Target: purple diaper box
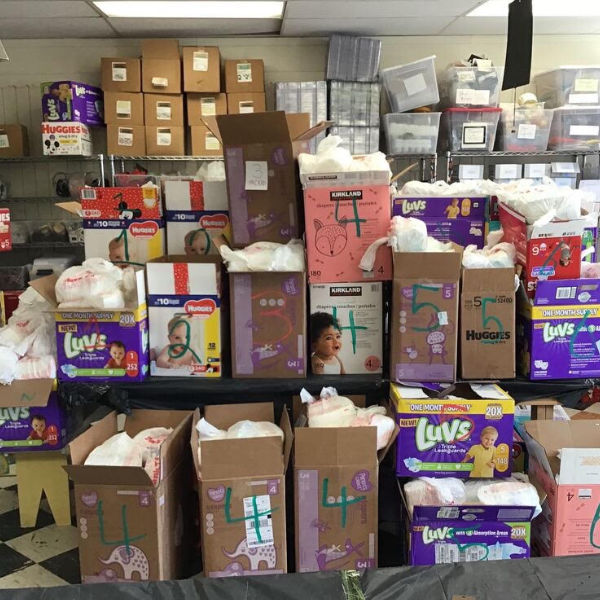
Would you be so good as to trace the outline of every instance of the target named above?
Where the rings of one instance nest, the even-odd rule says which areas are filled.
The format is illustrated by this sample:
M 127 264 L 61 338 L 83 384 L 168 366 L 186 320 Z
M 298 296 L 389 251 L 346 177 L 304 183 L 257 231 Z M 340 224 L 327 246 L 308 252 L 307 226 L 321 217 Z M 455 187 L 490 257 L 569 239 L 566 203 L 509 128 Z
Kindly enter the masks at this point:
M 74 121 L 93 126 L 104 124 L 103 111 L 103 93 L 101 89 L 84 83 L 69 81 L 60 81 L 42 84 L 42 122 L 70 122 Z
M 442 242 L 451 241 L 464 247 L 473 244 L 480 248 L 484 246 L 486 224 L 489 214 L 489 197 L 460 198 L 444 197 L 394 197 L 392 216 L 413 217 L 422 220 L 426 223 L 429 235 Z
M 519 292 L 519 325 L 517 329 L 521 372 L 532 380 L 568 378 L 594 378 L 600 376 L 600 280 L 596 279 L 539 280 L 533 301 L 527 299 L 522 288 Z

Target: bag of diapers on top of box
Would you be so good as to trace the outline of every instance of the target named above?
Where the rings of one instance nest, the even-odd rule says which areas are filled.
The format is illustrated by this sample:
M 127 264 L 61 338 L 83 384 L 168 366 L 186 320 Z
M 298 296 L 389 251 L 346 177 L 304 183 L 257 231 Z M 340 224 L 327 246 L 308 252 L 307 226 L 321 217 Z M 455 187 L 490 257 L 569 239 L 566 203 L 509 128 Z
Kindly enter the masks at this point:
M 235 250 L 226 245 L 219 245 L 219 253 L 226 264 L 228 272 L 251 272 L 255 271 L 262 272 L 268 271 L 285 272 L 301 272 L 305 271 L 304 245 L 300 240 L 294 239 L 286 244 L 262 241 L 250 245 L 243 249 Z

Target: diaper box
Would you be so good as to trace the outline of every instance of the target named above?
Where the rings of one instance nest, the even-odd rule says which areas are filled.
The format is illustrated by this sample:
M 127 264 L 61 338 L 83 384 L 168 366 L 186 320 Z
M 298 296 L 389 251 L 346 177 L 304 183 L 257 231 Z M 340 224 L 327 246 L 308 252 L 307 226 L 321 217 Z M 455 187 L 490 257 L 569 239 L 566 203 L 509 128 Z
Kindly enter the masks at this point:
M 133 186 L 129 187 L 86 187 L 81 189 L 80 194 L 82 217 L 86 219 L 118 219 L 123 220 L 146 219 L 159 219 L 163 216 L 159 190 L 156 186 L 140 187 Z
M 586 223 L 584 219 L 565 221 L 554 221 L 538 226 L 528 225 L 524 217 L 504 204 L 499 202 L 499 213 L 500 221 L 504 234 L 503 241 L 513 243 L 517 250 L 517 260 L 524 268 L 527 295 L 533 299 L 537 282 L 542 280 L 574 279 L 580 277 L 582 237 Z
M 47 450 L 58 450 L 64 446 L 66 439 L 66 416 L 59 402 L 58 394 L 55 390 L 54 380 L 48 379 L 16 381 L 9 385 L 0 387 L 0 452 L 31 452 Z
M 42 138 L 42 147 L 44 155 L 60 155 L 91 156 L 93 150 L 91 134 L 89 129 L 84 123 L 74 122 L 42 122 L 41 126 Z
M 220 377 L 222 373 L 222 319 L 221 260 L 216 257 L 192 257 L 184 256 L 166 256 L 149 262 L 146 266 L 148 294 L 148 313 L 150 332 L 150 375 L 178 376 Z
M 84 83 L 69 81 L 57 81 L 59 82 L 41 84 L 42 96 L 42 120 L 49 122 L 80 122 L 92 126 L 104 125 L 103 112 L 103 93 L 101 89 Z
M 287 412 L 284 410 L 278 424 L 284 432 L 284 441 L 279 437 L 247 438 L 204 441 L 199 452 L 198 433 L 195 426 L 200 417 L 198 410 L 194 416 L 191 439 L 191 449 L 199 485 L 201 537 L 204 576 L 219 577 L 278 574 L 287 572 L 285 476 L 293 442 L 293 435 Z M 206 405 L 203 415 L 210 424 L 220 429 L 225 429 L 242 420 L 274 422 L 273 403 Z
M 418 476 L 439 477 L 479 478 L 508 477 L 511 472 L 511 455 L 513 436 L 514 410 L 514 400 L 498 386 L 491 384 L 458 384 L 438 393 L 423 387 L 392 384 L 391 395 L 400 431 L 397 441 L 397 453 L 396 472 L 400 477 L 414 477 Z
M 303 378 L 306 374 L 306 277 L 304 272 L 261 272 L 243 273 L 229 273 L 230 290 L 232 373 L 233 378 Z
M 184 411 L 134 410 L 126 417 L 113 412 L 91 426 L 69 444 L 71 464 L 64 467 L 73 482 L 77 520 L 80 571 L 82 583 L 108 583 L 178 579 L 187 576 L 187 563 L 195 548 L 194 529 L 187 524 L 194 522 L 195 508 L 190 478 L 191 460 L 189 453 L 192 413 Z M 144 468 L 131 466 L 86 466 L 84 462 L 90 453 L 112 436 L 123 430 L 132 437 L 142 431 L 154 427 L 173 428 L 172 432 L 160 446 L 158 461 L 160 468 L 156 483 Z
M 309 333 L 310 337 L 311 369 L 314 374 L 325 375 L 340 374 L 382 373 L 383 357 L 383 282 L 370 283 L 314 284 L 309 285 L 310 299 Z
M 535 293 L 533 301 L 526 297 L 523 287 L 519 290 L 519 329 L 518 327 L 521 372 L 532 380 L 571 378 L 592 378 L 600 376 L 600 279 L 569 279 L 557 281 L 539 281 Z
M 304 190 L 304 201 L 309 283 L 318 283 L 365 281 L 365 279 L 379 281 L 392 279 L 391 251 L 385 246 L 378 248 L 373 271 L 365 271 L 358 267 L 364 253 L 373 242 L 387 235 L 391 218 L 390 201 L 389 172 L 371 172 L 300 175 Z
M 141 62 L 139 58 L 124 58 L 120 57 L 114 58 L 104 56 L 101 60 L 101 88 L 106 92 L 131 92 L 136 93 L 142 91 L 141 84 Z
M 430 236 L 442 242 L 451 241 L 462 246 L 474 244 L 480 249 L 485 245 L 486 222 L 489 216 L 489 197 L 462 197 L 458 198 L 444 197 L 394 197 L 391 216 L 414 217 L 425 222 Z
M 462 253 L 462 249 L 456 245 L 454 252 L 431 253 L 394 253 L 394 272 L 390 334 L 391 340 L 390 379 L 394 381 L 454 381 L 456 374 L 457 358 L 459 298 L 459 287 Z

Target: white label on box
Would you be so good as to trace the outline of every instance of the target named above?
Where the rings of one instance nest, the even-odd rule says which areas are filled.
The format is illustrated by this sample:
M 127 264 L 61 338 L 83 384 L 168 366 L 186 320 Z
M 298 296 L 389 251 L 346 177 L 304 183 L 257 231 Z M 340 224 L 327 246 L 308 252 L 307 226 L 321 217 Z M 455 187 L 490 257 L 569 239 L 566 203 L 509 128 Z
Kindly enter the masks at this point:
M 597 79 L 589 78 L 577 78 L 574 82 L 574 86 L 573 90 L 577 93 L 593 93 L 599 91 L 599 82 Z
M 156 102 L 156 120 L 171 120 L 172 116 L 171 103 L 169 102 Z
M 572 174 L 576 174 L 580 172 L 578 163 L 564 162 L 553 162 L 552 165 L 552 173 L 559 173 L 563 174 L 565 173 Z
M 461 105 L 488 105 L 490 100 L 490 90 L 479 90 L 460 88 L 456 92 L 456 104 Z
M 517 134 L 517 139 L 527 139 L 531 140 L 535 139 L 537 130 L 537 126 L 534 124 L 527 123 L 519 124 Z
M 127 119 L 131 118 L 131 101 L 121 100 L 117 100 L 116 105 L 116 112 L 117 118 L 127 118 Z
M 573 93 L 569 94 L 568 101 L 569 104 L 598 104 L 599 100 L 599 93 Z
M 525 176 L 529 178 L 535 179 L 542 178 L 546 175 L 546 164 L 542 163 L 535 163 L 533 164 L 528 164 L 524 165 L 525 172 Z
M 9 142 L 9 138 L 7 134 L 0 134 L 0 148 L 9 148 L 10 146 Z
M 495 177 L 498 179 L 516 179 L 521 177 L 521 168 L 522 168 L 520 164 L 498 164 L 495 168 Z
M 462 83 L 470 82 L 474 82 L 475 80 L 475 73 L 473 70 L 469 69 L 463 69 L 465 70 L 461 70 L 457 71 L 458 81 Z
M 127 81 L 127 72 L 126 63 L 116 62 L 112 62 L 112 81 L 118 82 L 122 82 Z
M 443 312 L 438 312 L 438 323 L 443 326 L 448 325 L 448 316 L 446 311 L 441 311 Z
M 600 485 L 600 449 L 591 447 L 591 448 L 561 448 L 559 485 L 577 485 L 581 484 Z
M 476 123 L 470 123 L 468 122 L 463 124 L 462 139 L 462 148 L 486 148 L 487 128 L 486 124 Z
M 425 78 L 421 72 L 415 75 L 407 78 L 403 80 L 406 90 L 408 96 L 412 96 L 421 93 L 427 89 L 427 84 Z
M 249 548 L 255 548 L 274 544 L 273 529 L 271 519 L 271 504 L 269 495 L 260 495 L 262 496 L 247 497 L 243 498 L 246 534 L 246 546 Z
M 252 68 L 251 63 L 237 63 L 237 81 L 240 83 L 248 83 L 252 82 Z
M 245 190 L 261 190 L 263 191 L 268 190 L 268 165 L 267 161 L 245 161 L 246 174 L 245 177 Z
M 206 97 L 201 99 L 201 116 L 216 116 L 216 99 L 213 97 Z
M 205 133 L 205 150 L 219 150 L 221 146 L 219 140 L 210 132 Z
M 168 82 L 168 78 L 162 77 L 152 77 L 151 82 L 152 86 L 161 88 L 165 88 L 168 87 L 169 83 Z
M 393 384 L 395 388 L 399 394 L 403 399 L 426 399 L 430 397 L 419 387 L 405 386 L 397 384 Z
M 118 128 L 118 135 L 117 144 L 120 146 L 126 146 L 130 147 L 133 146 L 133 131 L 130 129 L 126 129 Z
M 484 165 L 474 165 L 461 164 L 459 167 L 459 179 L 483 179 Z
M 200 71 L 204 72 L 208 71 L 208 52 L 204 51 L 193 51 L 192 71 Z
M 576 125 L 572 125 L 569 130 L 569 135 L 574 136 L 598 136 L 600 130 L 600 126 L 590 126 Z
M 476 67 L 481 70 L 490 69 L 492 66 L 492 61 L 489 59 L 487 59 L 478 58 L 474 60 Z
M 238 106 L 239 110 L 239 113 L 242 114 L 254 113 L 254 102 L 252 101 L 240 101 Z
M 172 142 L 172 135 L 170 129 L 157 129 L 156 140 L 156 144 L 159 146 L 170 146 Z

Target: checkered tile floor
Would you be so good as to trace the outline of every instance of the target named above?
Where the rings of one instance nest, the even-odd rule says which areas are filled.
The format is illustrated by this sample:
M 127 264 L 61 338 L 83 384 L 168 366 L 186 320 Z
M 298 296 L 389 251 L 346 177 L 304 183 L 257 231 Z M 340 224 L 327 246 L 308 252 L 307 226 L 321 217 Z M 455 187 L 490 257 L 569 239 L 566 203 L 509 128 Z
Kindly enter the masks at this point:
M 60 527 L 55 525 L 47 502 L 43 500 L 35 528 L 24 529 L 20 527 L 16 481 L 16 477 L 0 477 L 0 589 L 31 587 L 49 587 L 80 583 L 76 526 Z

